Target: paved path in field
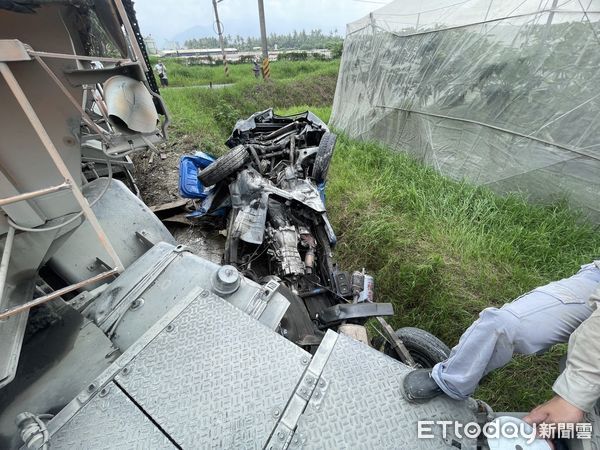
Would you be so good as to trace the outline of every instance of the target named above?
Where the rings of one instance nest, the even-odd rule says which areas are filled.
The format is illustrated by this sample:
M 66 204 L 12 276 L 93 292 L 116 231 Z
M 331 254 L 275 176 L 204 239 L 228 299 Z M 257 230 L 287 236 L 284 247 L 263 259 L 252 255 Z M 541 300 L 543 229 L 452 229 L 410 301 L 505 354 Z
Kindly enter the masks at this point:
M 233 83 L 229 83 L 227 84 L 222 84 L 204 85 L 200 85 L 182 86 L 178 86 L 170 87 L 167 89 L 173 89 L 194 88 L 206 88 L 219 89 L 232 86 L 235 84 Z

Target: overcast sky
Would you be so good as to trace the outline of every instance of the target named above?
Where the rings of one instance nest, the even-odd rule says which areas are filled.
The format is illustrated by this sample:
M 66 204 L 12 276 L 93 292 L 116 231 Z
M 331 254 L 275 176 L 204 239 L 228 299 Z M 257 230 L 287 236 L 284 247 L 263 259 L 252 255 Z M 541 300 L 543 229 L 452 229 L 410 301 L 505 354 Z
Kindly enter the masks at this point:
M 385 0 L 358 1 L 354 0 L 264 0 L 267 29 L 268 33 L 284 33 L 296 30 L 322 29 L 325 33 L 336 30 L 340 34 L 345 35 L 345 25 L 384 5 Z M 160 46 L 164 40 L 184 40 L 191 37 L 215 36 L 212 0 L 136 0 L 135 7 L 143 35 L 152 34 Z M 219 5 L 219 12 L 226 34 L 246 36 L 259 36 L 257 0 L 223 0 Z

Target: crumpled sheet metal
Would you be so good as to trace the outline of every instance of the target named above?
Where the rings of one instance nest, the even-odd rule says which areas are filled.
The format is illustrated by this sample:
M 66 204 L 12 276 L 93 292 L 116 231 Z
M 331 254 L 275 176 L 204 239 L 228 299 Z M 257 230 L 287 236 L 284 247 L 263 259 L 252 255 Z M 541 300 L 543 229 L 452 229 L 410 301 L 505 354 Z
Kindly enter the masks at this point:
M 331 124 L 355 138 L 378 141 L 400 151 L 405 151 L 450 177 L 488 186 L 500 193 L 522 191 L 535 201 L 548 202 L 566 198 L 575 209 L 582 211 L 594 221 L 600 222 L 600 95 L 597 89 L 600 81 L 600 1 L 507 0 L 502 2 L 486 0 L 437 0 L 413 1 L 397 0 L 348 26 L 332 114 Z
M 239 144 L 236 140 L 242 133 L 255 129 L 258 123 L 264 123 L 273 121 L 276 118 L 289 118 L 291 117 L 305 120 L 321 128 L 326 131 L 330 131 L 326 124 L 320 118 L 310 111 L 306 111 L 301 113 L 284 116 L 280 116 L 274 113 L 273 108 L 269 108 L 269 109 L 252 114 L 249 118 L 238 120 L 235 125 L 232 133 L 226 142 L 228 146 L 232 147 Z
M 249 168 L 239 172 L 235 181 L 231 183 L 230 187 L 232 207 L 239 210 L 233 230 L 234 236 L 238 237 L 247 243 L 259 244 L 263 243 L 268 205 L 268 199 L 270 195 L 275 195 L 288 200 L 295 200 L 318 212 L 324 213 L 326 209 L 318 190 L 313 188 L 304 180 L 294 189 L 289 191 L 278 188 L 253 169 Z
M 104 84 L 104 94 L 109 116 L 114 125 L 118 127 L 122 131 L 145 133 L 151 133 L 156 130 L 158 121 L 158 114 L 151 94 L 143 83 L 132 78 L 120 75 L 117 75 L 107 80 Z M 123 124 L 127 126 L 123 130 Z

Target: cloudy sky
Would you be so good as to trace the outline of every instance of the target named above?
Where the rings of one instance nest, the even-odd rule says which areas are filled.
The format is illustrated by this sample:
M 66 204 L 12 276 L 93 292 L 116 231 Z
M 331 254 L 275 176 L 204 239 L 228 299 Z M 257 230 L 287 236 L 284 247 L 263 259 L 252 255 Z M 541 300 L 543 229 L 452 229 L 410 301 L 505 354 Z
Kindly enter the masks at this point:
M 345 34 L 345 25 L 360 18 L 384 4 L 386 0 L 264 0 L 267 28 L 267 32 L 283 33 L 298 30 L 322 29 L 325 33 L 336 30 L 340 34 Z M 134 4 L 143 35 L 152 34 L 161 46 L 168 40 L 179 41 L 181 45 L 185 39 L 203 36 L 216 36 L 214 29 L 214 18 L 211 0 L 137 0 Z M 223 0 L 219 5 L 219 12 L 226 34 L 246 36 L 259 36 L 259 26 L 256 0 Z

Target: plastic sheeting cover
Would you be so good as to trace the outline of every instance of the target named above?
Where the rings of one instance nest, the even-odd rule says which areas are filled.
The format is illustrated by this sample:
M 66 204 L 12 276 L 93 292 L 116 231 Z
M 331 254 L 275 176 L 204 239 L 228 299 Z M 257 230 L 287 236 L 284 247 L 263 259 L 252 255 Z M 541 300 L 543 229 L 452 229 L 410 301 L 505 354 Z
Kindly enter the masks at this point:
M 408 152 L 447 176 L 489 186 L 497 192 L 523 191 L 533 200 L 548 202 L 563 198 L 596 222 L 600 222 L 600 0 L 469 0 L 465 1 L 397 0 L 348 26 L 332 114 L 331 124 L 356 138 L 379 141 L 395 149 Z

